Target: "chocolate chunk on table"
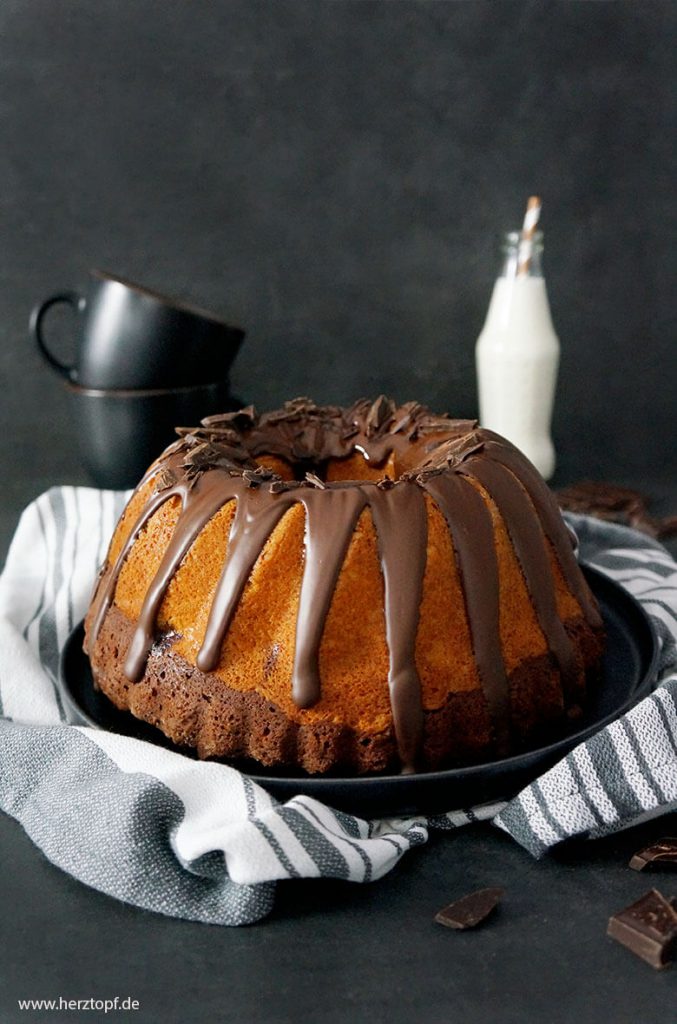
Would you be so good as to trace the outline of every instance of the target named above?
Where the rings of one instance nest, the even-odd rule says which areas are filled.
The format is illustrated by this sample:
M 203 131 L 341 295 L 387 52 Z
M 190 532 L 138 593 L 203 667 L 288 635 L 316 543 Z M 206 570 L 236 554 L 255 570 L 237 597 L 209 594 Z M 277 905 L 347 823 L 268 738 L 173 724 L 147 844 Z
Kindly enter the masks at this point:
M 499 904 L 504 894 L 504 890 L 500 888 L 485 888 L 471 893 L 448 905 L 439 911 L 435 916 L 435 922 L 454 929 L 463 930 L 475 927 L 487 918 Z
M 666 864 L 677 869 L 677 837 L 664 837 L 647 847 L 635 853 L 629 862 L 629 866 L 635 870 L 640 871 L 646 867 L 655 863 Z
M 634 903 L 610 918 L 606 933 L 656 969 L 664 968 L 674 959 L 677 952 L 677 910 L 673 903 L 653 888 Z
M 583 480 L 555 492 L 561 508 L 568 511 L 592 515 L 598 518 L 627 525 L 655 537 L 667 537 L 677 532 L 677 516 L 656 517 L 649 513 L 649 500 L 647 496 L 633 489 L 602 482 Z

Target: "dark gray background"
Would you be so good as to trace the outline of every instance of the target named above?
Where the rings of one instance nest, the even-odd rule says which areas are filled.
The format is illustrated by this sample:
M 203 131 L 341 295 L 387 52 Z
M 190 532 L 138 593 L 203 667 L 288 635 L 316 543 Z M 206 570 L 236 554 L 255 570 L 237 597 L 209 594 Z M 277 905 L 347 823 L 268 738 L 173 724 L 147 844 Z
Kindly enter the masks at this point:
M 677 470 L 674 244 L 676 3 L 672 2 L 342 2 L 338 0 L 95 0 L 5 0 L 0 7 L 0 309 L 2 397 L 2 460 L 22 467 L 9 484 L 13 515 L 27 498 L 53 482 L 83 480 L 62 384 L 35 352 L 26 331 L 31 306 L 52 291 L 85 283 L 88 267 L 99 266 L 221 313 L 249 331 L 232 378 L 237 393 L 266 409 L 302 392 L 320 401 L 345 401 L 383 391 L 465 417 L 477 412 L 473 352 L 497 269 L 499 232 L 519 225 L 528 193 L 544 196 L 545 270 L 563 355 L 554 424 L 561 480 L 587 476 L 627 481 Z M 52 324 L 66 354 L 69 322 L 67 311 Z
M 528 193 L 543 195 L 547 280 L 563 353 L 554 427 L 561 482 L 587 476 L 636 484 L 676 505 L 674 242 L 675 2 L 333 2 L 329 0 L 4 0 L 0 6 L 0 339 L 1 407 L 0 559 L 21 506 L 51 483 L 84 481 L 61 381 L 44 365 L 26 336 L 29 309 L 49 292 L 83 284 L 89 267 L 98 266 L 214 310 L 249 330 L 232 379 L 238 392 L 264 409 L 302 392 L 322 401 L 343 401 L 384 391 L 463 416 L 476 413 L 473 352 L 497 268 L 498 233 L 519 225 Z M 372 887 L 310 882 L 283 885 L 272 919 L 253 928 L 228 930 L 177 922 L 126 907 L 81 886 L 46 862 L 12 820 L 0 816 L 0 1019 L 21 1021 L 15 998 L 131 995 L 142 1000 L 142 1021 L 424 1021 L 658 1023 L 674 1000 L 676 972 L 658 974 L 604 937 L 608 916 L 655 884 L 672 894 L 671 879 L 635 876 L 625 865 L 634 849 L 676 827 L 660 821 L 538 864 L 495 829 L 473 829 L 409 855 L 397 871 Z M 432 926 L 433 912 L 474 886 L 505 885 L 505 909 L 488 930 L 460 936 Z M 68 317 L 53 324 L 67 352 Z

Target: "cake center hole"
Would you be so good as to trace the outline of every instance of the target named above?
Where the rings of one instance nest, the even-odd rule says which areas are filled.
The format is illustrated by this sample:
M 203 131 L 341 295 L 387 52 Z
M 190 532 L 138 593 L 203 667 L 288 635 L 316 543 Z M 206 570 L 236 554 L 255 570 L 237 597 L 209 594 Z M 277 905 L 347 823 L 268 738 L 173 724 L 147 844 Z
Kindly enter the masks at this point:
M 355 449 L 345 458 L 335 458 L 320 462 L 291 463 L 278 456 L 263 454 L 257 457 L 257 463 L 276 473 L 284 480 L 304 480 L 306 473 L 312 473 L 324 482 L 371 480 L 377 481 L 385 477 L 395 480 L 399 475 L 396 470 L 395 459 L 392 453 L 378 463 L 367 459 L 362 451 Z

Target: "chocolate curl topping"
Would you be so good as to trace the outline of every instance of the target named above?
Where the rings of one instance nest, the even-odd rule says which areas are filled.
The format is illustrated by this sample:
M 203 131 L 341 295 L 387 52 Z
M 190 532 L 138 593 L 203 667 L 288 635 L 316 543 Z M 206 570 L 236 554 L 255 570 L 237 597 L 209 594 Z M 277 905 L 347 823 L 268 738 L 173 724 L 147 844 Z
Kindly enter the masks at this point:
M 201 420 L 202 425 L 206 427 L 227 427 L 232 426 L 239 430 L 247 429 L 255 424 L 258 419 L 258 415 L 254 406 L 250 405 L 241 409 L 226 413 L 213 415 L 206 417 Z
M 309 398 L 304 396 L 286 402 L 281 410 L 277 410 L 263 415 L 260 420 L 261 425 L 282 423 L 287 421 L 291 422 L 303 418 L 308 418 L 331 414 L 335 411 L 333 407 L 319 407 Z
M 414 422 L 423 407 L 417 402 L 409 402 L 402 406 L 403 415 L 396 418 L 389 428 L 389 433 L 400 433 L 405 432 L 410 425 Z
M 256 464 L 249 457 L 245 449 L 224 444 L 215 445 L 211 442 L 202 442 L 188 448 L 184 456 L 183 465 L 189 471 L 203 471 L 213 468 L 235 469 L 250 468 L 256 468 Z
M 446 463 L 451 468 L 461 465 L 473 456 L 481 452 L 484 448 L 484 442 L 479 439 L 464 439 L 464 443 L 450 442 L 447 448 Z
M 388 421 L 392 418 L 395 408 L 393 402 L 381 394 L 372 404 L 366 417 L 365 426 L 366 437 L 370 438 L 379 433 L 384 427 Z
M 172 487 L 177 483 L 177 479 L 176 475 L 172 470 L 165 466 L 160 469 L 155 478 L 154 483 L 154 493 L 159 493 Z
M 242 478 L 249 487 L 257 487 L 266 482 L 270 482 L 279 479 L 276 474 L 262 466 L 259 466 L 255 469 L 246 469 L 242 471 Z

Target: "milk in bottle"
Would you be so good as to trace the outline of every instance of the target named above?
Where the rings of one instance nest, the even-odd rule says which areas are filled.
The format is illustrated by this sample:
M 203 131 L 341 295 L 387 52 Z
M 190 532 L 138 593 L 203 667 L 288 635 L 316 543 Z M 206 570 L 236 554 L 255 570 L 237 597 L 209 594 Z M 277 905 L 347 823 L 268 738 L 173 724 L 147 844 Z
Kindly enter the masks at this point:
M 559 359 L 559 342 L 553 326 L 545 283 L 541 273 L 542 234 L 534 231 L 526 252 L 522 232 L 506 233 L 503 250 L 505 257 L 502 272 L 495 283 L 484 326 L 476 346 L 476 357 L 481 425 L 507 437 L 527 456 L 546 479 L 552 475 L 555 465 L 555 454 L 550 429 Z

